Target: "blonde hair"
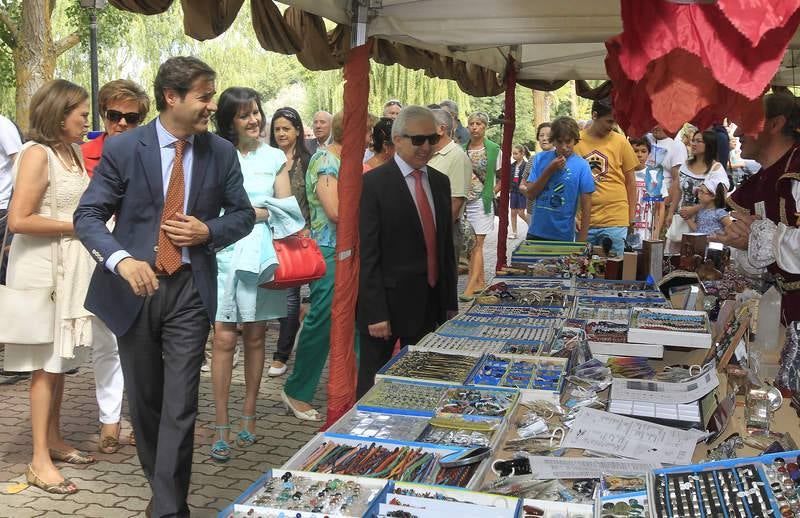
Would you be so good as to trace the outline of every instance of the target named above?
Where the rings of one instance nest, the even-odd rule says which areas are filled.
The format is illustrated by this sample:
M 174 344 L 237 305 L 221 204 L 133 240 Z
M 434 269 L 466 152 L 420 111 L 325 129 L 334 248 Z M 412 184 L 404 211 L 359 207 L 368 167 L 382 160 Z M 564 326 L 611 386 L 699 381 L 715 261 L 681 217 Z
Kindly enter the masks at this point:
M 484 124 L 483 125 L 488 127 L 489 123 L 489 118 L 487 114 L 483 112 L 475 112 L 470 114 L 468 118 L 468 124 L 472 122 L 470 121 L 477 120 Z
M 341 144 L 343 141 L 343 137 L 344 129 L 343 118 L 344 116 L 343 111 L 339 111 L 333 116 L 331 124 L 331 136 L 334 143 Z
M 132 81 L 124 79 L 109 81 L 101 87 L 98 93 L 98 102 L 101 115 L 104 117 L 109 104 L 122 101 L 134 101 L 138 103 L 138 112 L 142 120 L 150 110 L 150 99 L 143 89 L 136 83 Z
M 61 140 L 63 124 L 67 116 L 82 103 L 88 100 L 88 93 L 83 87 L 62 79 L 57 79 L 48 82 L 36 91 L 30 102 L 28 138 L 41 144 L 52 146 Z

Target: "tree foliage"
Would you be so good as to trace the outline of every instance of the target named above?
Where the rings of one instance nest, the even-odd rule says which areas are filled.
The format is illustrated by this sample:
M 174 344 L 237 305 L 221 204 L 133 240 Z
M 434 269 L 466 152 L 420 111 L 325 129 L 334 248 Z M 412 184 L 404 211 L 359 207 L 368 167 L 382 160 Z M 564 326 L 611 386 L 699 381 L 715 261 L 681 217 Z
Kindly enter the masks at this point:
M 217 89 L 219 93 L 229 86 L 250 86 L 261 93 L 267 113 L 281 106 L 294 106 L 309 123 L 314 112 L 321 109 L 333 112 L 343 109 L 343 79 L 341 70 L 317 72 L 307 70 L 293 57 L 265 51 L 259 46 L 253 30 L 250 9 L 246 2 L 230 29 L 214 40 L 200 42 L 183 35 L 183 14 L 180 2 L 175 2 L 165 13 L 155 16 L 136 15 L 109 7 L 98 13 L 99 79 L 100 85 L 112 79 L 125 78 L 136 81 L 150 92 L 159 64 L 173 55 L 196 55 L 217 71 Z M 451 99 L 459 104 L 462 123 L 466 124 L 467 115 L 475 111 L 484 111 L 494 118 L 500 117 L 504 104 L 503 95 L 487 98 L 474 98 L 463 93 L 454 81 L 428 77 L 420 70 L 412 70 L 397 65 L 387 66 L 371 62 L 369 112 L 381 116 L 383 103 L 390 99 L 399 99 L 405 104 L 425 105 Z M 90 62 L 88 48 L 88 13 L 79 6 L 79 0 L 58 0 L 52 16 L 53 37 L 57 39 L 77 30 L 81 37 L 81 43 L 58 57 L 56 75 L 90 88 Z M 4 44 L 4 26 L 0 22 L 0 112 L 14 114 L 14 72 L 8 45 Z M 518 86 L 515 141 L 524 143 L 534 141 L 532 96 L 529 89 Z M 570 114 L 579 118 L 588 118 L 589 101 L 578 99 L 579 113 L 572 114 L 573 102 L 570 98 L 571 83 L 551 94 L 551 116 Z M 0 9 L 5 9 L 11 18 L 18 17 L 22 0 L 0 0 Z M 502 125 L 492 125 L 487 134 L 498 143 L 502 141 Z

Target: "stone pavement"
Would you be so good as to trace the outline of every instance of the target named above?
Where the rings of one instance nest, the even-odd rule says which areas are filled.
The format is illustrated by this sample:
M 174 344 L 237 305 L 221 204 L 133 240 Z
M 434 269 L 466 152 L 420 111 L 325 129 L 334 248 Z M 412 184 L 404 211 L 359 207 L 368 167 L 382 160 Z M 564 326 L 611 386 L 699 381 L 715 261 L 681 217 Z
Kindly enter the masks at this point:
M 126 439 L 130 430 L 126 403 L 123 408 L 122 449 L 111 455 L 96 452 L 99 427 L 91 364 L 86 364 L 76 374 L 67 376 L 62 414 L 62 429 L 68 443 L 95 455 L 97 462 L 88 466 L 59 465 L 63 476 L 74 481 L 81 488 L 77 494 L 69 496 L 50 495 L 32 486 L 15 495 L 5 494 L 6 487 L 22 481 L 31 455 L 29 400 L 29 380 L 0 387 L 0 518 L 56 517 L 127 518 L 142 515 L 151 494 L 140 468 L 134 447 L 128 445 Z M 266 368 L 257 408 L 259 441 L 247 450 L 234 449 L 233 458 L 224 465 L 211 460 L 208 455 L 213 436 L 214 409 L 210 373 L 203 373 L 201 378 L 198 416 L 195 438 L 193 473 L 189 501 L 193 517 L 208 518 L 215 516 L 270 467 L 279 467 L 316 433 L 321 423 L 302 421 L 286 413 L 279 394 L 286 375 L 276 378 L 266 377 Z M 244 373 L 242 361 L 234 370 L 231 389 L 230 406 L 234 432 L 239 428 L 237 422 L 244 396 Z M 496 257 L 496 230 L 485 242 L 487 281 L 491 279 Z M 324 388 L 327 382 L 327 367 L 313 405 L 324 414 L 326 403 Z M 277 335 L 277 325 L 271 325 L 267 335 L 267 361 L 270 361 Z M 519 235 L 525 236 L 525 225 L 520 221 Z M 466 277 L 461 275 L 459 284 L 462 289 Z

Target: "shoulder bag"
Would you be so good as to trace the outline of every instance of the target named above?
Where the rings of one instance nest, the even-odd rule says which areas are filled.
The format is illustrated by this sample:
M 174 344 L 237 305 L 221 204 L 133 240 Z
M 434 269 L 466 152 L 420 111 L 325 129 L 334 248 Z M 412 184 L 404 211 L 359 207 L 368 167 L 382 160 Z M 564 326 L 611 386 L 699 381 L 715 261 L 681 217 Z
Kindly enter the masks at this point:
M 0 285 L 0 313 L 3 317 L 3 324 L 0 328 L 0 343 L 30 345 L 46 344 L 54 342 L 56 284 L 58 253 L 58 238 L 53 238 L 51 243 L 52 261 L 52 286 L 40 288 L 20 289 L 10 288 L 4 285 Z M 48 151 L 48 171 L 50 190 L 50 206 L 52 219 L 57 217 L 56 192 L 56 183 L 52 174 L 52 166 Z M 8 233 L 8 223 L 6 226 L 0 251 L 0 264 L 3 260 L 5 255 L 5 245 Z
M 312 238 L 295 234 L 282 239 L 277 239 L 273 241 L 278 263 L 273 280 L 259 286 L 266 289 L 279 290 L 301 286 L 320 279 L 326 274 L 326 263 L 319 247 Z

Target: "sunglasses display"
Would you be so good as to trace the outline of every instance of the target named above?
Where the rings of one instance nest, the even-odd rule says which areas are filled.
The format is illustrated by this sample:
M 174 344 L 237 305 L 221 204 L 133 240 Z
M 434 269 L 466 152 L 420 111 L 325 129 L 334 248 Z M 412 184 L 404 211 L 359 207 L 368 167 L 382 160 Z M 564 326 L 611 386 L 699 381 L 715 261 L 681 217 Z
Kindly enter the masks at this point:
M 139 113 L 133 112 L 123 113 L 116 110 L 106 110 L 106 119 L 114 123 L 120 122 L 120 120 L 125 119 L 126 123 L 132 125 L 137 124 L 141 121 L 141 117 Z
M 439 141 L 441 136 L 437 134 L 423 135 L 412 135 L 404 134 L 403 137 L 409 138 L 414 146 L 420 146 L 424 144 L 426 140 L 432 145 L 436 145 Z

